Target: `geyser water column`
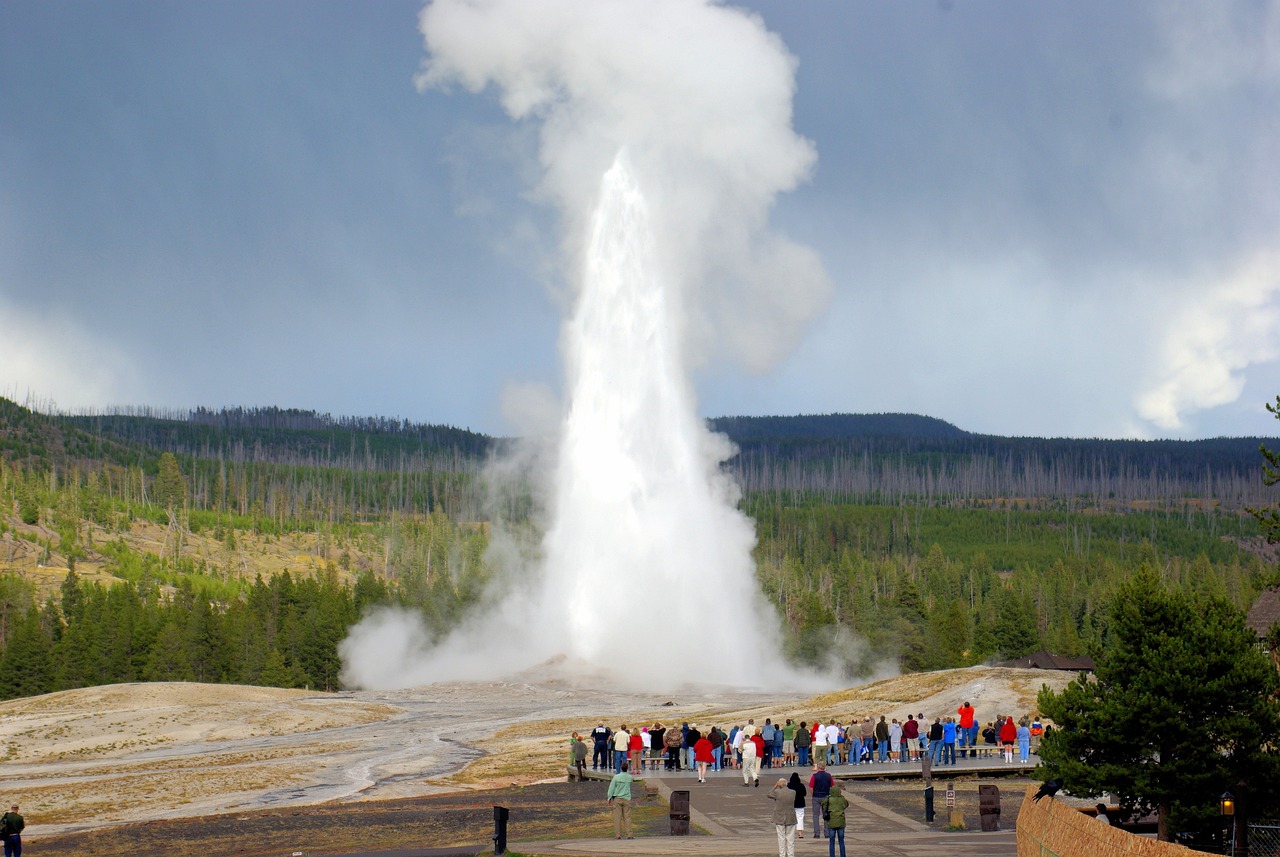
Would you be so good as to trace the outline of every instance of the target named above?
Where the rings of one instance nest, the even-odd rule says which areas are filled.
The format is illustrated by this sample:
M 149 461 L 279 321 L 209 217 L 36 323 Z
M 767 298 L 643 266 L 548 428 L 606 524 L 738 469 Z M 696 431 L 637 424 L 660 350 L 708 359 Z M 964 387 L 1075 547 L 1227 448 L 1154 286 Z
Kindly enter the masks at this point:
M 767 371 L 799 341 L 807 322 L 824 304 L 830 285 L 816 253 L 769 227 L 769 211 L 776 197 L 807 178 L 817 157 L 814 146 L 791 128 L 795 60 L 758 15 L 715 0 L 432 0 L 419 17 L 428 55 L 417 85 L 492 94 L 521 129 L 511 139 L 517 149 L 536 136 L 538 173 L 532 196 L 554 209 L 564 230 L 563 261 L 573 296 L 560 336 L 565 372 L 563 416 L 552 463 L 537 455 L 530 471 L 535 484 L 519 486 L 539 500 L 540 539 L 531 546 L 495 521 L 489 556 L 494 575 L 481 607 L 441 640 L 411 611 L 377 610 L 354 627 L 342 647 L 345 683 L 364 687 L 403 687 L 451 678 L 497 678 L 551 662 L 656 690 L 689 683 L 796 684 L 780 664 L 777 617 L 758 592 L 751 553 L 755 528 L 736 508 L 736 488 L 719 470 L 731 447 L 699 421 L 691 378 L 694 365 Z
M 718 467 L 732 449 L 724 436 L 713 435 L 698 417 L 688 371 L 682 358 L 682 298 L 679 281 L 665 273 L 646 201 L 623 152 L 604 175 L 583 261 L 583 279 L 576 306 L 564 332 L 567 403 L 553 490 L 551 523 L 542 546 L 549 604 L 563 610 L 569 654 L 628 679 L 650 685 L 704 673 L 709 680 L 754 685 L 770 674 L 776 680 L 781 660 L 776 654 L 776 620 L 770 623 L 755 582 L 753 559 L 754 527 L 735 507 L 736 488 Z

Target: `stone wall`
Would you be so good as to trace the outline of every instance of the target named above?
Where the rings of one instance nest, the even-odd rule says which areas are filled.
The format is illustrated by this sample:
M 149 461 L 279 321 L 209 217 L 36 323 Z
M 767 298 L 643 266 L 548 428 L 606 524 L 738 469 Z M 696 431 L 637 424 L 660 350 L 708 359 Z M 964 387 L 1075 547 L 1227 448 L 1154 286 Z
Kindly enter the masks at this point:
M 1076 808 L 1053 798 L 1045 798 L 1037 802 L 1032 799 L 1038 787 L 1033 786 L 1028 789 L 1017 818 L 1016 835 L 1018 857 L 1187 857 L 1201 854 L 1181 845 L 1158 841 L 1103 824 Z

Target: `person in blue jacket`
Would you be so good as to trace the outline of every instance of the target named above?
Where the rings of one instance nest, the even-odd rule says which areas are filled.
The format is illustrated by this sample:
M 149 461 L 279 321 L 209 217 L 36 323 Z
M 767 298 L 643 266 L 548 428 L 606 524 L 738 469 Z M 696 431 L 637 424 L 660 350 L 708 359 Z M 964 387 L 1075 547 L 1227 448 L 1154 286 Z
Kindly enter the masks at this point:
M 943 764 L 956 765 L 956 750 L 957 726 L 954 718 L 948 716 L 943 725 Z

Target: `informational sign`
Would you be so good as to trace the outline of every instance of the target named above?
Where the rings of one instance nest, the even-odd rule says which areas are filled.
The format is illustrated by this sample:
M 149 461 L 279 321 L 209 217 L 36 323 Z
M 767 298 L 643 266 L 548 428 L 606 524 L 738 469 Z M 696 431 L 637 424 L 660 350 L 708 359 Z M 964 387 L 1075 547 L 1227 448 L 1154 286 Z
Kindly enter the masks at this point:
M 952 789 L 947 789 L 945 795 L 945 804 L 947 807 L 952 808 L 956 806 L 956 802 L 955 791 Z

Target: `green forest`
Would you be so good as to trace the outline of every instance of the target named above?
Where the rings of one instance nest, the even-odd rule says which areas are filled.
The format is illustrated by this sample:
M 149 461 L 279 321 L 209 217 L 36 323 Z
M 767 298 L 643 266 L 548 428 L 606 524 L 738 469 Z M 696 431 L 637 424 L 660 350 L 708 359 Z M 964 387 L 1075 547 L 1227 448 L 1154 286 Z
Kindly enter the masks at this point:
M 272 409 L 55 416 L 0 398 L 0 696 L 11 698 L 118 681 L 184 680 L 335 689 L 340 685 L 338 646 L 350 626 L 373 605 L 396 604 L 419 611 L 434 634 L 444 634 L 482 601 L 493 574 L 485 555 L 496 526 L 535 541 L 527 494 L 516 488 L 496 515 L 484 468 L 510 441 L 445 427 Z M 745 488 L 741 507 L 757 524 L 756 568 L 760 589 L 779 612 L 790 658 L 859 675 L 889 661 L 909 671 L 956 667 L 1013 658 L 1045 647 L 1063 656 L 1093 652 L 1106 645 L 1108 630 L 1101 605 L 1141 567 L 1181 590 L 1219 594 L 1242 610 L 1277 577 L 1276 556 L 1256 515 L 1276 505 L 1259 446 L 1280 443 L 1258 438 L 1184 442 L 1009 439 L 971 435 L 940 421 L 903 414 L 713 420 L 739 444 L 740 454 L 725 465 Z

